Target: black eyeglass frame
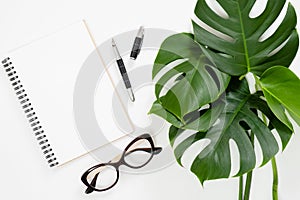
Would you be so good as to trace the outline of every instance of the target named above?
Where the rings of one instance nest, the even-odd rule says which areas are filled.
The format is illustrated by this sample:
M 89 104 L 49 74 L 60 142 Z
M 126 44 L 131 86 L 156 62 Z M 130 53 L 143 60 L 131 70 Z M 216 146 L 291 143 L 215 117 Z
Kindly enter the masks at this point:
M 154 155 L 159 153 L 163 150 L 162 149 L 161 147 L 155 147 L 154 144 L 153 140 L 150 134 L 146 133 L 141 135 L 137 137 L 128 144 L 126 148 L 125 148 L 119 161 L 115 162 L 102 163 L 94 166 L 88 169 L 81 177 L 81 181 L 88 187 L 85 192 L 88 194 L 94 191 L 101 192 L 106 191 L 110 189 L 116 185 L 119 179 L 119 168 L 122 164 L 130 168 L 137 169 L 141 168 L 148 164 L 152 159 Z M 101 172 L 101 171 L 97 172 L 94 176 L 94 177 L 90 184 L 87 179 L 87 178 L 91 172 L 99 168 L 103 167 L 105 166 L 109 166 L 113 167 L 116 171 L 117 175 L 115 182 L 110 186 L 106 188 L 100 189 L 99 189 L 95 187 L 98 176 Z M 133 166 L 129 164 L 125 161 L 125 157 L 136 151 L 144 151 L 148 153 L 151 153 L 151 155 L 147 161 L 143 164 L 139 166 Z M 132 146 L 133 145 L 140 140 L 144 140 L 144 139 L 148 141 L 151 147 L 152 148 L 136 148 L 132 150 L 128 151 Z

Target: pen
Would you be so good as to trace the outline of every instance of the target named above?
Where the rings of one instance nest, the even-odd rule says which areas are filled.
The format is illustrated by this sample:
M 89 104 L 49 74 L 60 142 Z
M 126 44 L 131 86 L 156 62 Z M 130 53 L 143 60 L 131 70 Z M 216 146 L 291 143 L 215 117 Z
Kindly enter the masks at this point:
M 135 98 L 130 81 L 126 70 L 125 65 L 121 56 L 120 55 L 119 51 L 113 38 L 112 40 L 112 47 L 113 47 L 116 58 L 116 61 L 122 77 L 124 83 L 126 88 L 131 101 L 134 102 L 135 100 Z
M 138 32 L 133 45 L 130 57 L 131 59 L 135 60 L 139 54 L 141 49 L 144 37 L 144 28 L 145 27 L 141 26 Z

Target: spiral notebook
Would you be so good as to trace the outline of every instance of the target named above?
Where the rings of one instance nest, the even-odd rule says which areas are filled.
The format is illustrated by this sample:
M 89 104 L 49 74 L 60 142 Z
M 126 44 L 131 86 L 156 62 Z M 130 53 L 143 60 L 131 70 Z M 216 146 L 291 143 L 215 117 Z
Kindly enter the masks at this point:
M 43 154 L 50 167 L 59 166 L 86 154 L 90 150 L 85 147 L 81 140 L 75 123 L 73 109 L 73 93 L 77 77 L 82 65 L 90 54 L 96 50 L 88 30 L 83 21 L 81 21 L 27 45 L 7 54 L 2 60 L 2 64 L 14 91 L 29 123 L 29 127 L 32 131 Z M 96 141 L 94 148 L 100 147 L 108 141 Z M 109 138 L 112 140 L 121 137 L 123 133 L 121 133 Z M 99 68 L 103 67 L 99 62 Z M 113 89 L 112 84 L 108 88 Z

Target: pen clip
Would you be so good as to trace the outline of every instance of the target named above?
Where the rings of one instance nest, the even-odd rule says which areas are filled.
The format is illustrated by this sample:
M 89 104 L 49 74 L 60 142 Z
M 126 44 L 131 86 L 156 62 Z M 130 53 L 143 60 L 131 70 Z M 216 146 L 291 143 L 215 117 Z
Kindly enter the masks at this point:
M 139 30 L 138 35 L 141 35 L 140 39 L 141 37 L 141 42 L 140 42 L 138 50 L 138 55 L 140 53 L 143 43 L 144 38 L 145 30 L 143 26 L 141 26 Z
M 141 38 L 141 40 L 138 50 L 137 54 L 139 55 L 140 54 L 143 43 L 144 37 L 144 33 Z

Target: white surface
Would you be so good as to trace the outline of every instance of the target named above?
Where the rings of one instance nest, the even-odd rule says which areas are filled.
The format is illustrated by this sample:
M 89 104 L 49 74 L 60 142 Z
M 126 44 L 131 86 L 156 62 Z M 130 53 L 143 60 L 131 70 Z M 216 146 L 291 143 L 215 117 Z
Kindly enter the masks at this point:
M 197 179 L 188 171 L 181 168 L 176 164 L 156 173 L 138 176 L 125 174 L 120 176 L 120 181 L 116 187 L 108 192 L 87 196 L 83 194 L 84 188 L 80 181 L 81 173 L 96 162 L 91 157 L 86 157 L 71 164 L 54 170 L 49 170 L 40 153 L 31 132 L 25 129 L 27 123 L 11 88 L 3 71 L 0 69 L 0 89 L 1 93 L 0 104 L 0 131 L 1 135 L 0 146 L 1 165 L 0 169 L 1 185 L 0 199 L 57 199 L 75 200 L 84 199 L 105 199 L 109 200 L 120 199 L 172 199 L 176 200 L 183 199 L 237 199 L 237 180 L 208 182 L 203 190 Z M 154 0 L 150 1 L 132 0 L 112 0 L 108 1 L 90 0 L 83 1 L 59 0 L 46 1 L 30 0 L 25 1 L 17 0 L 1 1 L 0 23 L 1 28 L 0 37 L 0 52 L 3 53 L 71 23 L 83 18 L 87 20 L 99 44 L 103 41 L 118 33 L 134 29 L 142 24 L 148 27 L 162 28 L 177 31 L 190 31 L 190 20 L 191 19 L 196 0 L 177 1 L 171 0 Z M 300 160 L 298 155 L 299 149 L 300 129 L 297 127 L 295 136 L 285 152 L 279 155 L 278 161 L 280 176 L 280 195 L 282 200 L 291 200 L 298 199 L 300 195 L 298 180 L 300 179 Z M 271 174 L 270 165 L 255 172 L 251 199 L 260 200 L 271 199 Z M 296 67 L 300 62 L 300 53 L 294 62 L 292 68 L 300 76 L 300 70 Z M 294 6 L 300 15 L 300 1 L 292 0 Z

